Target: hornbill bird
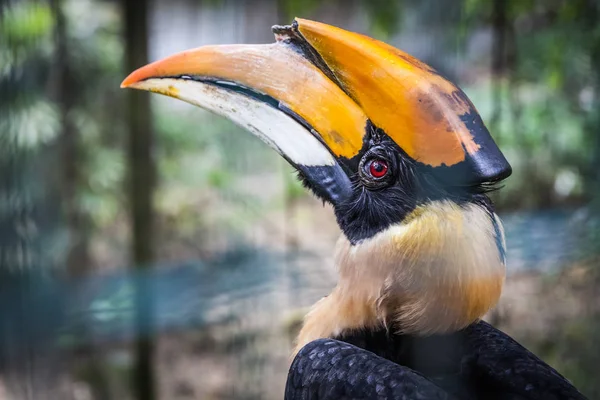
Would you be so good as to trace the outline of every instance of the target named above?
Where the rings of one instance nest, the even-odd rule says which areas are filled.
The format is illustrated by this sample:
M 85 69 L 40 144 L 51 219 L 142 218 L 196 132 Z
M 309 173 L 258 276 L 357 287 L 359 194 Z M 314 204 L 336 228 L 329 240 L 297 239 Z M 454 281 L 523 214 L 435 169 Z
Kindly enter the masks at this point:
M 290 26 L 274 26 L 275 44 L 206 46 L 176 54 L 136 70 L 123 81 L 122 86 L 169 95 L 223 115 L 262 139 L 295 167 L 302 181 L 317 197 L 331 204 L 342 232 L 334 253 L 340 279 L 333 292 L 316 303 L 306 317 L 298 339 L 286 387 L 286 399 L 584 399 L 565 378 L 502 332 L 479 319 L 498 302 L 505 275 L 505 246 L 503 228 L 486 193 L 511 174 L 511 167 L 491 137 L 480 116 L 464 92 L 423 62 L 385 43 L 318 22 L 296 19 Z

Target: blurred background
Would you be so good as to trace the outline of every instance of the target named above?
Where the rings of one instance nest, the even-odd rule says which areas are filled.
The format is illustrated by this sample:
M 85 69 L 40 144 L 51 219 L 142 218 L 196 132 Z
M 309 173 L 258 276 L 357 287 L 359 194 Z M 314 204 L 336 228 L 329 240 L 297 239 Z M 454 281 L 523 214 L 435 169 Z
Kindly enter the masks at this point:
M 150 0 L 0 0 L 0 399 L 282 399 L 292 341 L 307 307 L 329 292 L 336 280 L 332 262 L 333 247 L 339 232 L 331 211 L 301 188 L 291 168 L 257 139 L 223 119 L 176 100 L 118 89 L 121 81 L 132 69 L 175 52 L 205 44 L 274 42 L 270 26 L 292 22 L 294 15 L 318 20 L 385 40 L 430 64 L 461 86 L 472 100 L 515 170 L 503 189 L 493 195 L 507 232 L 508 276 L 500 305 L 486 317 L 562 372 L 590 398 L 600 398 L 598 375 L 600 318 L 600 218 L 600 1 L 594 0 Z

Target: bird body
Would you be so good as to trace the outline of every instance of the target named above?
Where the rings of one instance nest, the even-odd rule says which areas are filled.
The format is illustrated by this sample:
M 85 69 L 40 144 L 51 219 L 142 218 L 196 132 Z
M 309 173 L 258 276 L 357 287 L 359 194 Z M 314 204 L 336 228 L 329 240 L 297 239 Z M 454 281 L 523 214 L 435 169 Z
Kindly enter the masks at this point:
M 566 379 L 510 338 L 479 319 L 498 302 L 505 276 L 505 248 L 503 228 L 486 193 L 511 174 L 511 167 L 489 133 L 477 111 L 463 91 L 423 62 L 382 42 L 318 22 L 296 19 L 291 26 L 274 26 L 275 44 L 206 46 L 179 53 L 136 70 L 125 79 L 121 86 L 153 91 L 195 104 L 231 119 L 267 143 L 295 168 L 302 183 L 323 201 L 331 204 L 342 234 L 334 252 L 340 280 L 332 293 L 319 301 L 307 315 L 297 341 L 286 391 L 286 399 L 576 399 L 584 398 Z

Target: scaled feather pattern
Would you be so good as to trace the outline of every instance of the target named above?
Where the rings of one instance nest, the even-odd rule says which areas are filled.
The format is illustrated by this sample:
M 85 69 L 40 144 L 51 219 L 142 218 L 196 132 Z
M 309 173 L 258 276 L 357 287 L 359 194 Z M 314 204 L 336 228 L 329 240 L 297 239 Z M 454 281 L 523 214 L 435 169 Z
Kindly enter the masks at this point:
M 285 400 L 374 399 L 440 399 L 541 400 L 586 399 L 567 379 L 507 335 L 485 322 L 478 322 L 455 334 L 419 338 L 414 336 L 389 334 L 384 330 L 375 332 L 365 331 L 345 335 L 338 340 L 330 339 L 319 339 L 308 344 L 298 353 L 290 368 L 286 387 Z
M 288 378 L 285 397 L 286 400 L 312 399 L 317 400 L 361 399 L 429 399 L 450 400 L 455 398 L 416 372 L 352 345 L 332 339 L 319 339 L 308 344 L 299 353 L 292 364 Z

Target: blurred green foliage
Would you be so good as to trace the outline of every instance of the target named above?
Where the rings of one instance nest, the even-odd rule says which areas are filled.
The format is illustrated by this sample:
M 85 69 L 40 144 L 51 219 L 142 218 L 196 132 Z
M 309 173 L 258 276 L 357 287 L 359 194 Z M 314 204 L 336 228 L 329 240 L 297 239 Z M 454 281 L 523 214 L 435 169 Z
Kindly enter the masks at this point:
M 22 2 L 16 4 L 12 7 L 5 9 L 0 16 L 0 57 L 3 75 L 7 74 L 20 66 L 24 62 L 31 57 L 44 55 L 48 56 L 51 49 L 51 37 L 54 24 L 50 8 L 47 4 L 41 3 L 32 3 Z
M 319 5 L 325 2 L 318 0 L 277 0 L 277 4 L 280 13 L 286 20 L 290 21 L 296 17 L 300 17 L 302 14 L 310 12 L 315 10 Z
M 477 106 L 514 168 L 514 175 L 495 196 L 499 208 L 535 208 L 583 203 L 593 198 L 598 160 L 598 60 L 594 55 L 599 47 L 600 29 L 590 18 L 592 3 L 582 0 L 502 1 L 506 17 L 501 35 L 505 35 L 504 66 L 498 75 L 490 72 L 491 54 L 476 53 L 476 58 L 448 75 L 456 77 Z M 52 154 L 60 161 L 60 134 L 66 121 L 75 127 L 80 143 L 77 165 L 79 176 L 76 206 L 92 220 L 92 239 L 106 240 L 105 232 L 123 220 L 125 207 L 123 184 L 125 173 L 123 103 L 118 84 L 123 75 L 122 64 L 121 14 L 117 3 L 94 0 L 66 0 L 58 3 L 65 16 L 67 53 L 73 105 L 62 119 L 56 101 L 57 89 L 54 85 L 56 41 L 55 15 L 48 3 L 24 1 L 11 3 L 0 13 L 0 80 L 8 95 L 2 97 L 4 118 L 0 118 L 1 140 L 9 145 L 11 156 L 25 152 Z M 172 100 L 153 98 L 157 138 L 156 158 L 159 166 L 158 212 L 171 223 L 191 224 L 189 215 L 195 215 L 196 236 L 207 222 L 214 229 L 238 229 L 253 222 L 258 212 L 281 203 L 274 204 L 240 188 L 240 177 L 273 173 L 282 184 L 282 195 L 291 200 L 307 195 L 294 180 L 291 168 L 284 166 L 265 146 L 230 123 L 198 110 L 172 106 Z M 441 51 L 453 57 L 466 57 L 469 38 L 480 34 L 496 35 L 493 1 L 465 0 L 439 10 L 434 8 L 435 2 L 377 0 L 357 2 L 374 36 L 392 41 L 400 35 L 409 18 L 419 17 L 424 30 L 438 28 L 448 32 L 441 40 Z M 335 0 L 315 1 L 277 0 L 274 4 L 285 17 L 318 15 L 322 8 L 340 6 Z M 221 200 L 240 205 L 237 212 L 212 213 Z M 202 7 L 223 7 L 225 3 L 216 0 L 202 3 Z M 46 171 L 59 187 L 62 177 L 55 171 Z M 193 210 L 198 208 L 220 216 L 214 217 Z
M 397 31 L 402 20 L 403 0 L 369 0 L 362 2 L 369 16 L 371 30 L 371 34 L 375 37 L 381 40 L 385 40 Z
M 535 208 L 583 203 L 593 198 L 597 147 L 598 66 L 593 54 L 599 43 L 599 27 L 589 21 L 589 2 L 558 0 L 547 1 L 503 2 L 506 12 L 504 66 L 499 76 L 490 73 L 491 54 L 480 54 L 458 71 L 447 71 L 451 76 L 456 75 L 480 111 L 514 168 L 514 175 L 495 196 L 499 208 Z M 263 145 L 230 123 L 198 110 L 172 106 L 172 100 L 153 98 L 158 145 L 155 153 L 159 169 L 158 212 L 175 233 L 183 226 L 195 225 L 186 239 L 202 242 L 201 233 L 204 229 L 238 231 L 255 222 L 262 209 L 287 206 L 285 202 L 264 201 L 260 195 L 240 188 L 240 176 L 274 173 L 282 184 L 282 195 L 290 201 L 308 195 L 293 178 L 293 172 Z M 118 84 L 123 75 L 122 64 L 121 14 L 117 3 L 94 0 L 66 0 L 60 3 L 66 20 L 66 35 L 73 104 L 64 118 L 76 128 L 80 144 L 77 165 L 79 176 L 76 207 L 91 219 L 91 239 L 117 246 L 125 236 L 120 228 L 116 238 L 106 236 L 106 230 L 118 226 L 125 216 L 124 180 L 125 174 L 123 103 Z M 20 154 L 25 151 L 52 154 L 60 160 L 60 134 L 64 123 L 55 100 L 57 88 L 53 86 L 56 44 L 55 17 L 49 3 L 21 1 L 4 8 L 0 17 L 0 76 L 8 94 L 2 98 L 5 117 L 0 119 L 1 138 Z M 420 18 L 424 30 L 436 28 L 448 31 L 442 39 L 442 52 L 453 57 L 466 57 L 469 39 L 481 32 L 494 36 L 494 3 L 480 0 L 463 0 L 441 10 L 434 9 L 435 2 L 377 0 L 357 2 L 374 36 L 391 42 L 401 34 L 408 18 Z M 284 17 L 319 15 L 320 9 L 339 6 L 335 0 L 315 1 L 277 0 L 274 5 Z M 55 259 L 69 240 L 69 235 L 55 235 Z M 236 211 L 213 212 L 221 201 L 233 204 Z M 202 3 L 202 7 L 224 7 L 225 3 L 216 0 Z M 61 177 L 57 171 L 49 171 L 53 182 L 60 184 Z M 122 246 L 115 254 L 125 254 L 126 248 Z
M 39 177 L 37 160 L 43 156 L 39 144 L 49 144 L 55 137 L 59 128 L 56 116 L 56 109 L 43 90 L 47 80 L 52 48 L 52 38 L 53 20 L 48 5 L 33 3 L 16 3 L 13 7 L 3 10 L 0 15 L 0 169 L 2 176 L 0 183 L 0 217 L 2 221 L 0 239 L 0 273 L 29 271 L 43 260 L 48 260 L 49 265 L 60 253 L 55 246 L 61 240 L 57 235 L 53 241 L 41 234 L 36 216 L 40 209 L 51 213 L 54 211 L 52 204 L 43 204 L 48 191 L 43 179 Z M 46 218 L 42 221 L 45 229 L 56 234 L 56 219 Z
M 593 54 L 600 46 L 597 23 L 593 23 L 598 5 L 593 1 L 543 1 L 501 2 L 506 16 L 502 31 L 494 33 L 503 35 L 505 48 L 494 50 L 504 53 L 500 76 L 483 77 L 466 88 L 513 166 L 514 174 L 507 182 L 506 189 L 498 193 L 497 200 L 500 207 L 521 208 L 539 208 L 586 201 L 596 195 L 596 189 L 590 169 L 595 169 L 594 160 L 597 156 L 597 133 L 600 127 L 597 122 L 589 123 L 595 118 L 598 102 L 598 61 Z M 494 2 L 469 0 L 464 3 L 463 31 L 468 32 L 494 24 Z

